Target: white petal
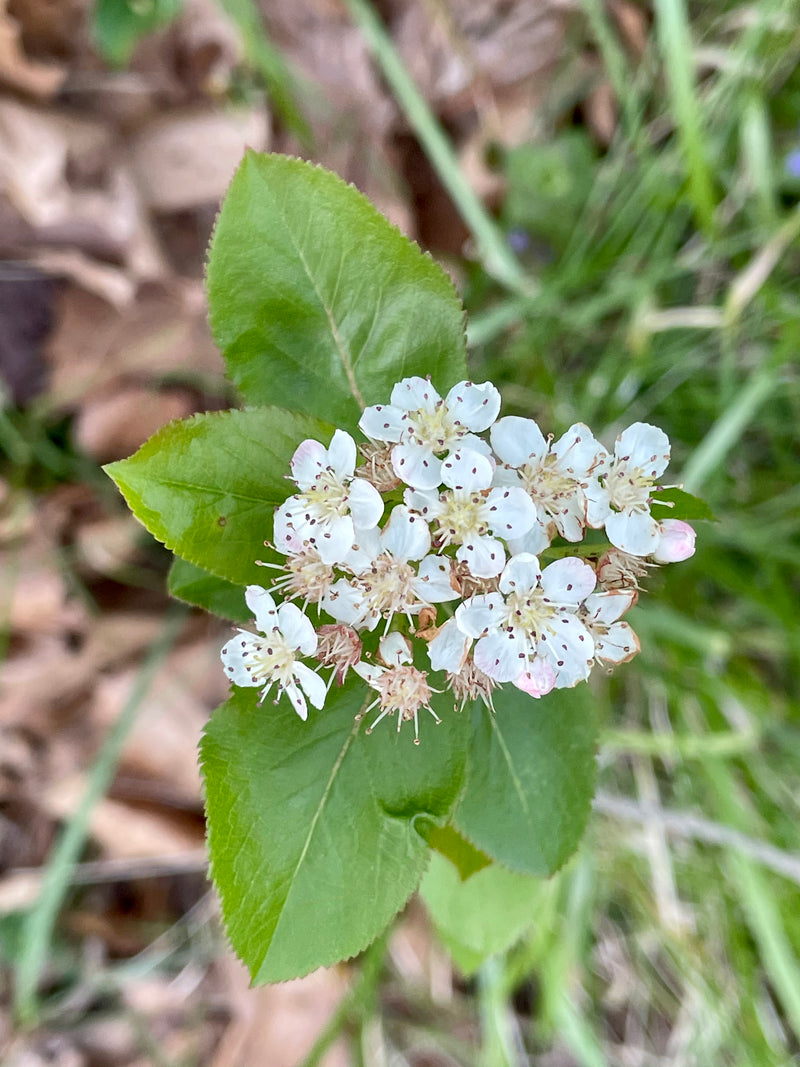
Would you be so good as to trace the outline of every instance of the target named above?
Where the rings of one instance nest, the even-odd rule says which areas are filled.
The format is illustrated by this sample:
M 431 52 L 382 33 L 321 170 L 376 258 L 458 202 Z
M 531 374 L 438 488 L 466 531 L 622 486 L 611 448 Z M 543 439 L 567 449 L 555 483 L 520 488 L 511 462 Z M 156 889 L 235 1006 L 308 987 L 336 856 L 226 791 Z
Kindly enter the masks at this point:
M 418 576 L 414 583 L 414 589 L 419 599 L 431 604 L 443 602 L 458 598 L 459 594 L 452 586 L 450 582 L 451 569 L 449 560 L 435 555 L 428 555 L 421 560 L 418 569 Z
M 419 514 L 429 521 L 439 515 L 442 509 L 441 501 L 439 492 L 435 489 L 417 490 L 408 488 L 404 491 L 403 498 L 405 503 L 410 510 Z
M 695 551 L 696 532 L 689 524 L 680 520 L 666 519 L 659 524 L 660 540 L 652 556 L 657 563 L 668 563 L 684 561 L 692 556 Z
M 288 645 L 304 655 L 312 655 L 317 649 L 317 635 L 311 622 L 295 604 L 284 602 L 277 609 L 280 630 Z
M 429 448 L 411 443 L 401 443 L 394 446 L 391 456 L 393 469 L 397 477 L 407 485 L 420 489 L 435 489 L 441 484 L 441 460 L 434 456 L 433 451 Z
M 246 604 L 254 616 L 257 629 L 263 633 L 268 633 L 278 625 L 278 617 L 275 602 L 273 598 L 265 588 L 255 585 L 251 585 L 246 588 L 245 596 Z
M 321 443 L 311 438 L 302 442 L 295 451 L 290 463 L 293 478 L 301 490 L 307 490 L 313 485 L 317 476 L 327 467 L 327 451 Z
M 508 548 L 513 555 L 524 554 L 531 554 L 535 556 L 550 546 L 551 539 L 548 529 L 548 524 L 538 520 L 526 534 L 519 538 L 508 539 Z
M 355 469 L 357 452 L 355 442 L 351 435 L 340 429 L 336 429 L 327 451 L 327 463 L 340 481 L 353 476 Z
M 388 667 L 392 667 L 410 663 L 412 659 L 409 649 L 407 640 L 402 633 L 394 631 L 381 639 L 379 645 L 379 655 L 384 664 Z
M 590 627 L 596 621 L 605 627 L 618 620 L 635 603 L 638 594 L 636 589 L 630 590 L 610 590 L 597 592 L 586 598 L 585 605 Z
M 382 516 L 384 508 L 384 502 L 378 490 L 370 482 L 356 476 L 350 484 L 348 501 L 350 513 L 353 519 L 354 525 L 360 529 L 368 529 L 376 526 Z
M 598 480 L 593 478 L 584 490 L 584 494 L 587 502 L 587 524 L 594 529 L 602 528 L 611 512 L 609 492 L 601 486 Z
M 553 517 L 553 521 L 560 535 L 569 541 L 575 543 L 583 540 L 584 531 L 586 520 L 587 502 L 581 489 L 577 487 L 574 494 L 561 500 L 559 510 Z
M 360 661 L 354 665 L 353 670 L 357 674 L 374 688 L 378 688 L 379 681 L 381 677 L 385 672 L 386 668 L 378 665 L 368 663 L 364 661 Z
M 635 511 L 612 513 L 605 519 L 605 528 L 608 538 L 614 546 L 632 555 L 645 556 L 653 554 L 657 549 L 660 538 L 658 524 L 648 512 Z
M 526 671 L 515 680 L 513 684 L 531 696 L 537 698 L 547 694 L 556 686 L 556 673 L 548 661 L 537 654 L 529 663 Z
M 221 660 L 224 666 L 226 675 L 233 684 L 240 686 L 254 686 L 263 684 L 265 680 L 260 677 L 253 679 L 252 674 L 247 668 L 251 662 L 253 653 L 261 643 L 261 639 L 257 638 L 246 631 L 239 630 L 236 635 L 232 636 L 221 651 Z
M 432 411 L 441 398 L 429 380 L 415 376 L 404 379 L 394 386 L 391 395 L 391 405 L 410 412 L 422 409 L 428 412 Z
M 496 488 L 491 491 L 486 500 L 485 513 L 491 529 L 494 534 L 507 540 L 524 536 L 536 524 L 537 510 L 532 500 L 525 490 L 520 487 Z
M 541 460 L 547 452 L 547 443 L 538 426 L 533 420 L 514 416 L 506 416 L 495 423 L 490 432 L 490 436 L 492 447 L 499 458 L 511 467 L 520 467 L 532 458 Z
M 321 608 L 337 621 L 360 628 L 368 618 L 372 621 L 371 630 L 377 625 L 378 616 L 372 617 L 365 602 L 363 591 L 355 587 L 343 578 L 333 584 L 321 601 Z
M 501 397 L 495 386 L 488 382 L 477 384 L 470 382 L 460 382 L 450 390 L 445 400 L 446 406 L 454 421 L 468 430 L 478 432 L 486 430 L 496 419 L 500 409 Z
M 615 458 L 633 467 L 640 468 L 651 479 L 658 478 L 664 471 L 669 463 L 670 453 L 670 446 L 668 437 L 661 429 L 645 423 L 638 422 L 633 424 L 621 433 L 615 443 Z
M 637 654 L 640 648 L 638 638 L 627 622 L 621 621 L 612 624 L 606 634 L 595 638 L 595 655 L 605 661 L 615 663 L 627 662 Z
M 504 630 L 481 638 L 476 644 L 473 658 L 476 666 L 485 673 L 498 682 L 515 681 L 526 669 L 527 647 L 525 641 L 513 632 Z
M 591 670 L 593 660 L 594 646 L 591 634 L 575 615 L 566 613 L 550 622 L 548 632 L 544 632 L 541 636 L 538 648 L 539 653 L 547 658 L 557 675 L 556 687 L 561 688 L 570 687 L 587 678 Z
M 351 552 L 355 537 L 354 523 L 349 515 L 338 517 L 327 523 L 318 523 L 314 525 L 313 532 L 308 538 L 310 542 L 317 550 L 323 563 L 330 565 L 338 563 L 347 558 L 349 552 Z
M 294 683 L 291 683 L 282 689 L 289 699 L 297 714 L 303 721 L 307 720 L 308 713 L 306 699 L 298 686 Z
M 576 607 L 594 590 L 596 583 L 596 574 L 590 565 L 575 557 L 567 557 L 556 561 L 547 566 L 542 573 L 541 585 L 548 599 L 555 603 Z
M 354 529 L 354 543 L 350 550 L 340 559 L 340 567 L 351 571 L 355 574 L 360 574 L 369 569 L 376 558 L 383 551 L 380 539 L 380 531 L 376 526 L 366 530 Z
M 460 631 L 454 619 L 450 619 L 441 628 L 436 636 L 428 645 L 428 653 L 432 670 L 436 671 L 443 670 L 455 674 L 460 671 L 465 661 L 472 640 Z
M 502 571 L 506 561 L 505 551 L 501 542 L 494 538 L 483 536 L 474 536 L 469 544 L 461 545 L 457 550 L 456 555 L 458 560 L 467 564 L 472 575 L 478 578 L 492 578 L 498 576 Z
M 441 479 L 450 489 L 470 491 L 480 491 L 486 489 L 492 484 L 493 470 L 490 460 L 476 452 L 460 448 L 453 452 L 443 461 L 441 469 Z
M 324 706 L 327 690 L 325 683 L 316 672 L 303 663 L 295 663 L 294 668 L 294 674 L 299 684 L 314 707 L 320 709 Z
M 503 615 L 504 601 L 500 593 L 493 593 L 477 595 L 463 602 L 456 610 L 455 620 L 462 633 L 471 638 L 478 638 L 495 631 L 499 626 Z
M 297 531 L 292 521 L 292 515 L 293 509 L 288 500 L 275 511 L 273 527 L 273 542 L 277 551 L 286 554 L 297 554 L 303 550 L 303 539 Z
M 365 409 L 359 421 L 358 426 L 366 436 L 374 441 L 392 442 L 399 442 L 404 426 L 403 419 L 404 411 L 400 408 L 389 405 L 375 405 Z
M 430 533 L 427 523 L 420 516 L 412 514 L 405 505 L 396 505 L 391 514 L 390 518 L 381 535 L 381 542 L 384 549 L 397 559 L 404 561 L 418 560 L 427 555 L 430 549 Z
M 459 449 L 463 450 L 467 449 L 471 451 L 476 452 L 490 460 L 494 469 L 496 465 L 492 452 L 490 444 L 482 438 L 470 433 L 466 433 L 459 437 L 458 444 Z
M 504 569 L 499 584 L 500 590 L 504 593 L 509 593 L 513 591 L 522 592 L 537 588 L 541 575 L 538 560 L 535 556 L 529 553 L 519 553 L 511 558 Z
M 586 477 L 595 465 L 599 456 L 606 452 L 603 446 L 596 440 L 588 426 L 582 423 L 577 423 L 570 427 L 568 431 L 557 441 L 552 444 L 550 451 L 558 457 L 558 468 L 573 474 L 580 479 Z

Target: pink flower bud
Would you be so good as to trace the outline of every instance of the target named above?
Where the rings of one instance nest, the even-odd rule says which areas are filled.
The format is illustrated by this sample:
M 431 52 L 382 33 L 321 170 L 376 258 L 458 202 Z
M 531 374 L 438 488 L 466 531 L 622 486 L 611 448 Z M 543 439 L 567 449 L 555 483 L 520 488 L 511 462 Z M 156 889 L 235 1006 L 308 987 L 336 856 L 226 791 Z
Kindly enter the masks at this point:
M 695 530 L 687 523 L 680 520 L 666 519 L 659 524 L 660 534 L 660 539 L 652 558 L 658 563 L 666 563 L 679 562 L 689 558 L 695 553 Z

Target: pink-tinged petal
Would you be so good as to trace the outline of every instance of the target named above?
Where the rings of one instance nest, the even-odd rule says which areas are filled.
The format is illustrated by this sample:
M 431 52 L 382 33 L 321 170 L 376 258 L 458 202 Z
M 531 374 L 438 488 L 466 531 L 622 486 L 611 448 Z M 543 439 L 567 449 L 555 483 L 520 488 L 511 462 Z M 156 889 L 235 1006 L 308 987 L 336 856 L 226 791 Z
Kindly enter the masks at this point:
M 547 658 L 556 673 L 556 688 L 570 687 L 588 678 L 593 663 L 594 647 L 592 636 L 580 620 L 574 615 L 566 613 L 550 621 L 548 631 L 542 634 L 538 647 L 539 653 Z
M 584 490 L 584 494 L 587 504 L 586 520 L 588 525 L 596 530 L 602 528 L 611 512 L 609 492 L 594 478 Z
M 551 452 L 557 457 L 559 468 L 574 475 L 579 479 L 585 478 L 594 468 L 598 460 L 605 452 L 603 446 L 596 440 L 588 426 L 582 423 L 577 423 L 570 427 L 563 436 L 551 446 Z
M 565 539 L 573 543 L 582 542 L 586 523 L 586 515 L 587 507 L 586 500 L 581 490 L 577 489 L 574 495 L 562 500 L 560 510 L 552 517 L 559 534 Z
M 460 562 L 466 563 L 472 575 L 478 578 L 492 578 L 498 576 L 505 566 L 506 558 L 504 547 L 500 541 L 494 538 L 476 536 L 467 544 L 462 545 L 457 549 L 456 556 Z
M 431 604 L 457 599 L 459 595 L 450 583 L 451 568 L 449 559 L 433 555 L 429 555 L 421 560 L 418 570 L 418 576 L 414 583 L 414 589 L 419 599 Z
M 495 423 L 492 427 L 490 433 L 492 448 L 502 462 L 512 467 L 520 467 L 532 459 L 541 460 L 547 452 L 547 443 L 538 426 L 533 420 L 514 416 L 506 416 Z
M 306 656 L 313 655 L 317 647 L 317 635 L 310 621 L 297 606 L 291 603 L 283 602 L 277 609 L 280 630 L 288 645 Z
M 380 493 L 372 484 L 361 478 L 357 477 L 350 483 L 348 503 L 354 525 L 360 529 L 367 529 L 377 526 L 382 516 L 384 508 L 384 502 Z
M 245 598 L 247 606 L 254 616 L 257 629 L 263 633 L 268 633 L 278 625 L 278 616 L 275 601 L 269 592 L 262 587 L 255 585 L 246 587 Z
M 273 540 L 276 550 L 284 554 L 297 554 L 303 550 L 303 539 L 298 532 L 293 523 L 293 508 L 288 500 L 275 511 L 273 527 Z
M 501 397 L 495 386 L 488 382 L 477 384 L 469 382 L 461 382 L 452 388 L 447 395 L 445 402 L 447 408 L 454 421 L 466 429 L 476 433 L 486 430 L 496 419 L 500 409 Z
M 231 683 L 240 686 L 254 686 L 262 684 L 264 680 L 259 677 L 254 679 L 251 672 L 248 668 L 252 661 L 252 656 L 263 641 L 246 631 L 239 630 L 236 635 L 232 636 L 222 649 L 220 654 L 226 675 Z
M 429 521 L 438 516 L 442 509 L 441 501 L 439 492 L 435 489 L 417 490 L 408 488 L 404 491 L 403 498 L 406 505 L 410 511 L 420 514 Z
M 492 483 L 493 469 L 489 459 L 476 452 L 460 448 L 451 454 L 442 462 L 441 473 L 442 482 L 450 488 L 456 490 L 463 490 L 469 492 L 486 490 Z
M 626 662 L 633 658 L 639 651 L 640 647 L 638 638 L 627 622 L 619 621 L 611 625 L 606 634 L 595 637 L 595 655 L 603 661 L 618 664 Z
M 381 535 L 381 542 L 384 549 L 397 559 L 405 561 L 418 560 L 427 555 L 430 549 L 430 533 L 427 523 L 419 516 L 411 513 L 405 505 L 396 505 L 391 514 L 390 518 Z
M 526 671 L 514 681 L 514 685 L 534 698 L 538 698 L 549 693 L 556 685 L 556 673 L 548 661 L 537 654 L 530 662 Z
M 393 667 L 412 662 L 407 640 L 402 633 L 394 631 L 381 639 L 379 645 L 379 657 L 387 667 Z
M 459 605 L 455 614 L 455 620 L 460 631 L 470 638 L 479 638 L 497 630 L 503 617 L 504 599 L 498 592 L 474 596 Z
M 484 513 L 492 531 L 496 536 L 508 539 L 522 537 L 532 529 L 537 520 L 537 510 L 532 500 L 522 487 L 512 487 L 507 489 L 499 488 L 492 489 L 486 500 Z
M 359 421 L 358 426 L 366 436 L 374 441 L 380 441 L 392 443 L 399 441 L 404 427 L 403 417 L 405 412 L 400 408 L 389 405 L 375 405 L 365 409 Z
M 554 603 L 576 607 L 592 593 L 596 584 L 596 574 L 590 565 L 575 557 L 567 557 L 556 561 L 547 566 L 542 573 L 541 584 L 547 598 Z
M 515 681 L 526 667 L 527 649 L 526 642 L 512 631 L 503 630 L 481 638 L 476 644 L 473 658 L 476 666 L 485 673 L 498 682 Z
M 351 551 L 355 538 L 355 532 L 353 520 L 350 515 L 338 517 L 328 523 L 316 523 L 308 539 L 318 552 L 323 563 L 330 565 L 337 564 L 346 558 Z
M 428 645 L 428 653 L 432 670 L 437 671 L 444 670 L 454 674 L 458 673 L 464 665 L 472 640 L 460 631 L 454 619 L 450 619 L 441 628 L 436 636 Z
M 305 491 L 313 485 L 317 477 L 327 466 L 327 451 L 321 443 L 311 438 L 302 442 L 295 451 L 290 463 L 293 478 L 301 490 Z
M 648 512 L 633 511 L 613 513 L 609 515 L 605 522 L 605 529 L 609 540 L 616 547 L 632 555 L 645 557 L 651 555 L 656 551 L 660 538 L 659 525 Z
M 551 540 L 547 524 L 537 521 L 528 532 L 521 537 L 508 539 L 508 547 L 511 555 L 528 554 L 536 556 L 550 546 Z
M 665 519 L 659 525 L 660 536 L 658 544 L 653 554 L 653 559 L 659 563 L 670 563 L 683 561 L 691 557 L 695 551 L 696 531 L 687 523 L 681 520 Z
M 638 596 L 637 590 L 606 590 L 594 593 L 586 598 L 584 606 L 590 623 L 599 623 L 603 626 L 608 626 L 617 621 L 635 603 Z
M 670 446 L 668 437 L 662 430 L 649 424 L 638 422 L 633 424 L 621 433 L 616 440 L 614 449 L 616 460 L 625 462 L 629 466 L 641 469 L 651 479 L 659 478 L 668 465 L 670 456 Z
M 386 668 L 378 665 L 368 663 L 364 661 L 360 661 L 353 666 L 353 671 L 374 688 L 378 688 L 380 679 L 385 672 Z
M 394 446 L 392 450 L 392 465 L 395 473 L 406 485 L 419 489 L 435 489 L 441 484 L 441 460 L 436 457 L 431 449 L 411 443 L 401 443 Z
M 416 376 L 403 379 L 394 386 L 391 395 L 391 405 L 407 412 L 413 412 L 421 409 L 427 412 L 432 412 L 441 398 L 429 380 Z
M 538 559 L 531 553 L 520 553 L 513 556 L 505 567 L 500 580 L 499 586 L 502 593 L 521 592 L 534 589 L 538 586 L 541 575 Z
M 294 672 L 297 681 L 313 707 L 320 709 L 324 706 L 327 690 L 325 683 L 316 672 L 303 663 L 295 663 Z
M 305 697 L 298 686 L 294 683 L 290 683 L 283 690 L 301 720 L 306 721 L 308 716 L 307 704 Z
M 355 442 L 351 435 L 340 429 L 336 429 L 327 451 L 327 464 L 333 471 L 336 476 L 340 481 L 354 476 L 357 454 Z

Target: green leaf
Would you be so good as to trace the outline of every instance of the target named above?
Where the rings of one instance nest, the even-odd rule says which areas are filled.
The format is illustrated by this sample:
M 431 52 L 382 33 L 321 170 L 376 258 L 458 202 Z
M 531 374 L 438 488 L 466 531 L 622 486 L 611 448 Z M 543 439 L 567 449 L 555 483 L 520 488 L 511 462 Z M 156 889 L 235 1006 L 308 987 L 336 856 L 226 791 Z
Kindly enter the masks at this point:
M 511 871 L 496 864 L 485 867 L 464 882 L 453 864 L 435 852 L 420 887 L 420 893 L 437 931 L 464 975 L 474 973 L 487 957 L 508 949 L 535 920 L 538 882 L 530 876 Z
M 431 375 L 434 386 L 442 391 L 466 377 L 463 309 L 451 282 L 442 269 L 396 229 L 357 190 L 332 173 L 299 159 L 248 152 L 235 176 L 220 213 L 209 253 L 208 286 L 210 323 L 232 378 L 247 403 L 269 403 L 320 416 L 343 428 L 354 429 L 364 405 L 388 402 L 392 385 L 407 375 Z
M 109 464 L 104 469 L 117 484 L 135 515 L 158 540 L 184 559 L 237 585 L 263 582 L 263 571 L 254 561 L 267 555 L 264 544 L 272 535 L 274 509 L 287 498 L 293 487 L 287 476 L 291 457 L 299 442 L 310 437 L 329 443 L 333 428 L 315 419 L 271 407 L 200 415 L 165 426 L 128 459 Z
M 415 827 L 418 820 L 446 821 L 463 780 L 467 722 L 453 714 L 449 700 L 440 708 L 443 724 L 423 729 L 421 745 L 415 746 L 408 726 L 399 734 L 384 722 L 370 737 L 353 718 L 375 694 L 353 676 L 346 686 L 329 697 L 324 711 L 310 710 L 308 722 L 301 722 L 284 698 L 276 705 L 257 706 L 255 690 L 234 689 L 230 700 L 215 711 L 200 747 L 206 789 L 210 855 L 229 937 L 257 983 L 295 977 L 359 953 L 384 929 L 419 883 L 430 848 Z
M 128 63 L 140 39 L 150 33 L 169 24 L 179 15 L 182 7 L 182 0 L 97 0 L 93 15 L 93 30 L 99 49 L 107 60 L 115 66 L 123 66 Z
M 705 520 L 716 521 L 715 516 L 705 501 L 679 488 L 669 488 L 654 491 L 651 500 L 654 505 L 660 505 L 668 507 L 669 511 L 668 515 L 657 514 L 656 518 L 671 518 L 689 521 L 694 520 Z
M 250 622 L 252 614 L 246 606 L 244 596 L 245 588 L 215 576 L 192 563 L 176 557 L 171 566 L 168 578 L 168 589 L 172 596 L 185 602 L 200 607 L 224 618 L 237 622 Z
M 591 711 L 591 693 L 586 685 L 567 690 L 555 690 L 538 701 L 509 685 L 495 695 L 495 716 L 479 703 L 474 706 L 468 758 L 466 787 L 454 819 L 456 829 L 491 857 L 512 869 L 537 875 L 549 875 L 555 872 L 576 848 L 588 818 L 595 777 L 596 728 Z
M 432 824 L 428 827 L 420 827 L 420 831 L 426 839 L 430 847 L 448 859 L 457 869 L 462 880 L 466 880 L 472 875 L 490 864 L 491 860 L 485 853 L 477 849 L 450 825 L 441 826 L 436 824 Z

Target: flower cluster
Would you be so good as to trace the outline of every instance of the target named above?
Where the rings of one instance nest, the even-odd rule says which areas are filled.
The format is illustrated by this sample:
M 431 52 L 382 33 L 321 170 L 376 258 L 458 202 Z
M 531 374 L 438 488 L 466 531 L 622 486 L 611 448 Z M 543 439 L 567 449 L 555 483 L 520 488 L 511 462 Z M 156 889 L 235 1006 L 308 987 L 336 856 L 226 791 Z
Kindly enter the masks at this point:
M 280 572 L 270 590 L 249 586 L 246 597 L 260 635 L 243 630 L 222 649 L 222 661 L 232 683 L 285 693 L 301 718 L 307 718 L 307 701 L 321 709 L 332 683 L 342 684 L 351 668 L 375 690 L 376 722 L 396 713 L 398 726 L 412 720 L 418 743 L 418 712 L 424 708 L 436 719 L 428 674 L 441 672 L 457 707 L 477 698 L 493 709 L 494 689 L 508 683 L 535 697 L 586 680 L 595 664 L 611 667 L 635 656 L 640 644 L 623 615 L 637 600 L 640 579 L 650 566 L 687 559 L 694 551 L 694 530 L 683 521 L 653 517 L 650 506 L 671 454 L 667 436 L 655 426 L 637 422 L 622 432 L 610 453 L 583 423 L 574 424 L 557 440 L 545 436 L 532 418 L 499 417 L 500 395 L 491 383 L 460 382 L 443 399 L 428 380 L 412 376 L 394 386 L 389 404 L 367 407 L 358 425 L 368 440 L 359 447 L 345 431 L 337 430 L 328 447 L 314 440 L 303 441 L 291 460 L 291 478 L 298 491 L 276 510 L 272 547 L 284 560 L 266 565 Z M 605 541 L 568 548 L 584 539 L 587 529 L 605 530 Z M 316 672 L 332 669 L 326 684 Z

